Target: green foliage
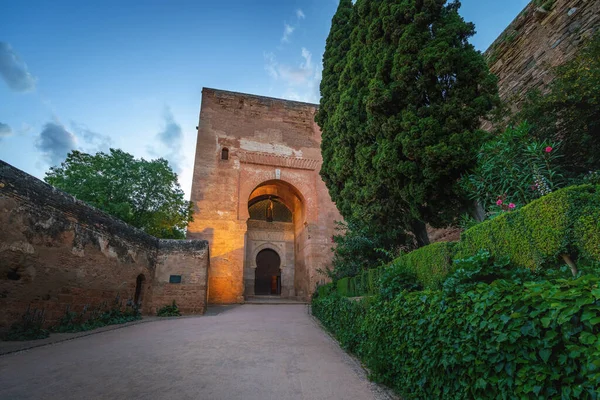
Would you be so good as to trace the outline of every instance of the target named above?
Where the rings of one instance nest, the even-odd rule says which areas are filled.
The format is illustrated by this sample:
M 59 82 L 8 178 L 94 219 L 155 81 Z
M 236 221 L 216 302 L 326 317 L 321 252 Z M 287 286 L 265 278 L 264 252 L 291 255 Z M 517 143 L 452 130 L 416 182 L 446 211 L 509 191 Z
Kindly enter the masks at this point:
M 359 345 L 364 342 L 363 328 L 360 322 L 364 320 L 370 301 L 366 298 L 359 300 L 349 300 L 333 291 L 329 296 L 320 297 L 312 302 L 312 314 L 316 316 L 330 332 L 334 333 L 342 346 L 346 349 L 352 352 L 356 352 Z
M 73 151 L 68 154 L 66 160 L 59 166 L 52 167 L 46 174 L 45 181 L 79 199 L 159 238 L 184 238 L 187 225 L 192 219 L 192 204 L 184 199 L 184 193 L 180 187 L 175 174 L 164 159 L 151 160 L 135 159 L 132 155 L 120 150 L 111 149 L 109 154 L 100 152 L 94 155 Z
M 2 340 L 9 341 L 23 341 L 41 339 L 45 338 L 49 336 L 49 331 L 43 328 L 45 320 L 44 310 L 32 309 L 29 306 L 27 310 L 23 315 L 21 321 L 13 324 L 8 331 L 2 336 Z
M 423 290 L 422 284 L 418 280 L 417 275 L 413 272 L 407 271 L 403 263 L 393 262 L 389 267 L 382 269 L 379 288 L 379 294 L 382 299 L 391 300 L 399 294 L 404 291 L 410 292 Z
M 553 7 L 555 2 L 555 0 L 534 0 L 534 4 L 546 11 L 550 11 Z
M 487 250 L 480 250 L 476 255 L 467 258 L 454 260 L 453 264 L 453 272 L 449 274 L 443 282 L 442 289 L 446 294 L 457 294 L 466 292 L 473 289 L 479 282 L 491 283 L 499 279 L 507 279 L 519 283 L 526 281 L 532 281 L 536 279 L 535 274 L 530 270 L 511 266 L 509 258 L 507 256 L 494 259 Z
M 321 174 L 336 205 L 346 220 L 354 220 L 388 242 L 394 242 L 400 245 L 410 244 L 415 236 L 419 245 L 427 243 L 424 221 L 438 227 L 453 222 L 465 205 L 465 199 L 459 195 L 456 185 L 457 179 L 474 165 L 476 152 L 485 136 L 479 129 L 480 120 L 497 102 L 496 78 L 490 73 L 482 56 L 467 40 L 474 34 L 474 24 L 466 23 L 458 13 L 459 2 L 377 1 L 358 0 L 354 5 L 348 0 L 341 2 L 333 21 L 325 52 L 321 104 L 316 119 L 322 130 L 322 146 L 323 162 Z
M 439 289 L 448 274 L 463 264 L 452 263 L 452 260 L 467 259 L 483 249 L 498 261 L 497 267 L 501 267 L 501 259 L 508 257 L 514 266 L 539 273 L 540 268 L 554 268 L 563 264 L 562 255 L 569 255 L 572 259 L 586 263 L 600 261 L 600 186 L 582 185 L 564 188 L 536 200 L 516 211 L 504 213 L 493 219 L 477 224 L 463 232 L 459 242 L 438 242 L 401 255 L 387 266 L 360 273 L 353 277 L 338 281 L 338 293 L 344 296 L 353 296 L 372 295 L 378 292 L 377 286 L 368 286 L 368 274 L 381 275 L 387 286 L 391 296 L 406 285 L 410 287 L 415 277 L 417 286 L 432 289 Z M 513 280 L 517 275 L 510 275 Z M 377 278 L 369 282 L 377 282 Z
M 330 278 L 339 279 L 348 276 L 354 276 L 365 270 L 387 263 L 393 258 L 391 254 L 383 249 L 392 247 L 392 243 L 384 243 L 374 234 L 352 221 L 345 223 L 337 222 L 336 230 L 337 234 L 333 236 L 333 240 L 336 245 L 332 248 L 334 255 L 332 262 L 333 270 L 327 271 Z
M 487 249 L 495 257 L 508 256 L 516 266 L 528 268 L 534 270 L 546 263 L 550 264 L 557 263 L 561 254 L 571 254 L 585 259 L 600 260 L 600 252 L 598 244 L 600 240 L 600 188 L 596 186 L 582 185 L 563 189 L 534 201 L 516 212 L 506 213 L 492 220 L 477 225 L 464 232 L 454 254 L 454 258 L 464 258 L 476 253 L 481 249 Z
M 538 90 L 529 93 L 527 101 L 521 107 L 521 111 L 513 117 L 513 122 L 527 121 L 532 124 L 532 134 L 536 139 L 553 141 L 560 137 L 563 142 L 562 147 L 565 156 L 562 160 L 563 165 L 570 177 L 575 178 L 580 177 L 590 171 L 600 170 L 600 32 L 596 34 L 572 60 L 558 67 L 554 71 L 555 78 L 548 87 L 549 92 L 543 96 Z
M 574 280 L 559 279 L 528 282 L 501 279 L 488 283 L 474 284 L 462 291 L 432 291 L 402 292 L 391 300 L 378 297 L 361 302 L 350 301 L 335 293 L 314 299 L 311 312 L 337 337 L 343 347 L 358 355 L 371 373 L 371 377 L 390 386 L 406 399 L 445 399 L 468 398 L 486 399 L 529 398 L 597 399 L 600 383 L 600 277 L 588 275 Z
M 425 288 L 438 288 L 448 272 L 451 264 L 452 257 L 455 244 L 451 242 L 437 242 L 403 255 L 393 262 L 403 264 L 407 271 L 414 273 L 419 281 L 423 284 Z
M 337 289 L 336 288 L 333 283 L 328 283 L 326 284 L 318 285 L 314 293 L 313 294 L 313 298 L 319 297 L 323 297 L 327 296 Z
M 157 316 L 161 317 L 165 317 L 180 316 L 181 314 L 179 309 L 174 299 L 171 305 L 166 305 L 160 308 L 157 312 Z
M 120 296 L 117 296 L 110 308 L 105 302 L 93 308 L 86 305 L 80 313 L 74 312 L 67 308 L 64 315 L 58 325 L 51 328 L 52 332 L 67 333 L 86 331 L 96 329 L 104 326 L 111 325 L 121 324 L 141 319 L 141 314 L 137 306 L 129 301 L 124 308 Z
M 565 186 L 566 181 L 561 171 L 560 166 L 562 155 L 559 142 L 555 142 L 548 139 L 540 141 L 530 137 L 531 129 L 530 125 L 524 123 L 515 128 L 509 127 L 500 135 L 492 138 L 481 146 L 477 159 L 477 165 L 472 173 L 462 178 L 461 185 L 470 198 L 477 201 L 488 211 L 494 208 L 498 199 L 502 198 L 505 204 L 524 205 L 545 194 Z

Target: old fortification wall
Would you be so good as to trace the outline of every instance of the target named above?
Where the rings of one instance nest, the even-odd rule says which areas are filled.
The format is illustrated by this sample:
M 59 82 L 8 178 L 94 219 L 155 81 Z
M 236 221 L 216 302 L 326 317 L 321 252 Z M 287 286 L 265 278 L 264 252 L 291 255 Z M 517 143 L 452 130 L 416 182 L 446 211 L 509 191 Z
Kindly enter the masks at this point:
M 189 241 L 159 240 L 77 200 L 73 197 L 5 163 L 0 160 L 0 330 L 19 320 L 28 307 L 45 311 L 47 325 L 51 325 L 59 320 L 68 308 L 79 313 L 85 306 L 94 307 L 104 302 L 111 304 L 117 296 L 125 301 L 134 299 L 138 276 L 143 278 L 140 300 L 143 314 L 155 313 L 157 307 L 176 301 L 185 313 L 203 313 L 206 304 L 208 256 L 208 244 L 204 241 Z M 181 284 L 168 284 L 170 274 L 181 275 Z
M 288 297 L 308 298 L 319 280 L 324 278 L 317 270 L 327 267 L 331 259 L 331 238 L 335 231 L 335 221 L 341 218 L 319 174 L 322 161 L 320 149 L 321 133 L 314 119 L 316 105 L 233 92 L 203 88 L 191 198 L 195 208 L 194 221 L 188 225 L 187 238 L 208 240 L 211 248 L 209 301 L 215 303 L 231 303 L 244 301 L 244 296 L 251 296 L 255 273 L 254 256 L 255 246 L 267 246 L 272 249 L 290 249 L 281 252 L 283 258 L 293 255 L 293 265 L 282 265 L 284 295 Z M 278 196 L 293 213 L 294 229 L 292 240 L 276 229 L 257 231 L 248 226 L 248 202 L 259 194 Z
M 491 70 L 499 79 L 499 92 L 502 99 L 517 106 L 529 90 L 536 88 L 543 89 L 553 78 L 551 69 L 573 58 L 580 46 L 600 28 L 600 0 L 556 0 L 554 1 L 533 1 L 525 8 L 493 43 L 485 53 Z M 547 5 L 542 7 L 536 3 L 542 3 Z

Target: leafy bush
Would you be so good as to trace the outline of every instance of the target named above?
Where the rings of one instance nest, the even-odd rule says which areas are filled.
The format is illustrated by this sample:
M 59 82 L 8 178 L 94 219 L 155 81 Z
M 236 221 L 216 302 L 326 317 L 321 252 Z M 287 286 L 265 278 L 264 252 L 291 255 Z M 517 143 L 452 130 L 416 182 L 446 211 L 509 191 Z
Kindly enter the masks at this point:
M 180 316 L 181 314 L 179 309 L 175 301 L 174 299 L 171 305 L 166 305 L 161 308 L 157 311 L 157 316 L 162 317 Z
M 138 307 L 132 302 L 128 302 L 124 308 L 119 296 L 117 296 L 111 308 L 107 308 L 107 303 L 103 303 L 91 309 L 86 305 L 80 313 L 73 312 L 68 308 L 58 325 L 51 328 L 52 331 L 61 333 L 86 331 L 96 329 L 104 326 L 111 325 L 121 324 L 141 319 L 141 314 Z
M 414 273 L 422 284 L 427 288 L 438 288 L 449 271 L 454 250 L 455 243 L 449 242 L 439 242 L 417 249 L 398 258 L 393 262 L 403 264 L 407 271 Z
M 509 398 L 598 398 L 600 383 L 600 277 L 587 275 L 574 280 L 557 279 L 522 283 L 511 279 L 473 285 L 464 292 L 433 290 L 410 292 L 404 291 L 389 301 L 378 296 L 368 301 L 357 302 L 345 299 L 336 293 L 315 299 L 312 306 L 313 313 L 338 339 L 343 346 L 360 357 L 375 379 L 392 387 L 407 399 L 445 399 L 468 398 L 488 399 Z
M 423 288 L 421 284 L 418 280 L 417 275 L 413 272 L 407 271 L 405 267 L 402 263 L 392 263 L 389 267 L 384 269 L 381 275 L 379 293 L 382 299 L 391 299 L 403 291 L 411 292 L 412 291 L 422 290 Z
M 479 151 L 477 165 L 472 174 L 462 177 L 461 184 L 470 198 L 479 202 L 486 211 L 492 211 L 500 198 L 507 205 L 512 202 L 515 206 L 522 206 L 540 197 L 566 185 L 566 180 L 561 171 L 559 163 L 562 157 L 560 142 L 549 140 L 536 140 L 530 136 L 531 126 L 524 123 L 514 128 L 510 127 L 501 134 L 486 142 Z
M 592 260 L 600 260 L 600 250 L 598 244 L 600 240 L 600 186 L 583 185 L 563 189 L 534 201 L 516 212 L 506 213 L 492 220 L 481 223 L 464 232 L 456 247 L 454 258 L 466 258 L 482 249 L 487 249 L 495 257 L 508 256 L 516 266 L 528 268 L 534 270 L 544 264 L 549 265 L 557 263 L 561 255 L 570 255 Z
M 415 276 L 420 287 L 438 290 L 448 274 L 459 267 L 451 261 L 468 258 L 485 248 L 493 258 L 499 260 L 505 257 L 511 258 L 512 266 L 538 272 L 541 267 L 552 268 L 563 265 L 564 260 L 561 256 L 568 256 L 569 260 L 586 263 L 600 262 L 600 186 L 582 185 L 559 190 L 534 201 L 517 211 L 506 213 L 491 220 L 478 224 L 462 233 L 460 241 L 455 243 L 439 242 L 418 249 L 397 258 L 387 266 L 362 272 L 354 277 L 347 277 L 337 281 L 337 291 L 343 296 L 354 296 L 373 295 L 379 292 L 378 282 L 381 274 L 386 281 L 384 291 L 390 291 L 386 296 L 396 292 L 405 285 L 412 285 L 412 280 Z
M 454 271 L 448 275 L 443 283 L 442 288 L 443 292 L 447 294 L 458 294 L 471 289 L 479 283 L 490 283 L 499 279 L 510 279 L 511 281 L 521 283 L 528 280 L 531 281 L 536 279 L 535 274 L 530 270 L 511 266 L 509 257 L 493 258 L 487 250 L 481 250 L 475 255 L 465 259 L 454 260 Z
M 9 341 L 21 341 L 41 339 L 45 338 L 49 336 L 49 331 L 43 328 L 45 320 L 45 311 L 36 309 L 32 310 L 29 306 L 22 318 L 22 320 L 12 325 L 9 330 L 2 338 L 2 340 Z
M 357 275 L 363 271 L 389 262 L 394 257 L 384 248 L 389 248 L 392 246 L 374 233 L 350 221 L 346 223 L 337 222 L 336 233 L 333 237 L 335 245 L 332 250 L 334 254 L 332 262 L 333 271 L 325 271 L 330 278 L 339 279 L 344 277 Z

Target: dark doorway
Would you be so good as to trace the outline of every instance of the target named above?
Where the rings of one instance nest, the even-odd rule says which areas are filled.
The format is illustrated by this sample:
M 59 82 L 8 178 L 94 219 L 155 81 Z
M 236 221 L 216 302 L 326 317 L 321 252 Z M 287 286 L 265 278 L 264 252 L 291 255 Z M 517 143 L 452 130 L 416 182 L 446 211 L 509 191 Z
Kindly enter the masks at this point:
M 281 271 L 280 267 L 281 261 L 279 255 L 274 250 L 266 249 L 259 252 L 256 259 L 256 263 L 257 267 L 255 273 L 255 295 L 281 295 Z
M 142 300 L 143 294 L 143 287 L 145 280 L 145 278 L 143 274 L 139 274 L 136 280 L 136 288 L 134 298 L 134 304 L 138 306 L 139 307 L 141 307 Z

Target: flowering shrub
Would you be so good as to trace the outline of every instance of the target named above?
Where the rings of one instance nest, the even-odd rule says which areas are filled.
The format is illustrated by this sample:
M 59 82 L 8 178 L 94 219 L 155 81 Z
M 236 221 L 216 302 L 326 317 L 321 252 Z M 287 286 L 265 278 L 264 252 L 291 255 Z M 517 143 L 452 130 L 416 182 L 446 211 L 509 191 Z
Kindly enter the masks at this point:
M 479 153 L 477 166 L 472 174 L 464 177 L 461 181 L 461 185 L 471 199 L 478 201 L 490 215 L 515 209 L 519 205 L 524 205 L 567 184 L 560 169 L 558 161 L 562 158 L 560 142 L 536 141 L 529 136 L 530 128 L 527 124 L 522 124 L 517 127 L 508 129 L 501 135 L 484 144 Z

